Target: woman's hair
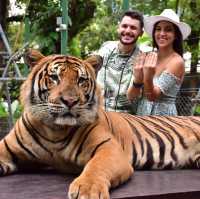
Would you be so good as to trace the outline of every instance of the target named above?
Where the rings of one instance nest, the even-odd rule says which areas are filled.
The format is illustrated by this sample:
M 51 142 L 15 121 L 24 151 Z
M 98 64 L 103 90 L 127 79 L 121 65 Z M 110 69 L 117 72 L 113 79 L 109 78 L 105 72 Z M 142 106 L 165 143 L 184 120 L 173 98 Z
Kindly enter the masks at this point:
M 179 29 L 176 25 L 172 23 L 174 27 L 175 31 L 175 39 L 173 43 L 173 48 L 175 51 L 176 52 L 182 57 L 183 57 L 183 37 Z M 160 21 L 156 23 L 155 24 L 153 30 L 153 48 L 155 48 L 155 46 L 158 50 L 158 46 L 155 40 L 155 33 L 154 35 L 156 28 L 157 25 Z

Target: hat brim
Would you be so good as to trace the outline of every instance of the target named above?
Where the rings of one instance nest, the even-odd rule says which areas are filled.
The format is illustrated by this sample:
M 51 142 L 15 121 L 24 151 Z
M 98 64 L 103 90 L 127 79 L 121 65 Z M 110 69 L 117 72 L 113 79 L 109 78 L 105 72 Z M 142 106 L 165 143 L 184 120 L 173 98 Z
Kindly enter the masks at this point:
M 179 29 L 183 37 L 183 41 L 184 40 L 190 35 L 191 31 L 191 29 L 189 25 L 183 22 L 176 22 L 173 20 L 169 18 L 162 16 L 152 16 L 148 17 L 145 17 L 144 20 L 144 29 L 146 33 L 152 37 L 153 28 L 156 23 L 160 21 L 168 21 L 176 25 Z

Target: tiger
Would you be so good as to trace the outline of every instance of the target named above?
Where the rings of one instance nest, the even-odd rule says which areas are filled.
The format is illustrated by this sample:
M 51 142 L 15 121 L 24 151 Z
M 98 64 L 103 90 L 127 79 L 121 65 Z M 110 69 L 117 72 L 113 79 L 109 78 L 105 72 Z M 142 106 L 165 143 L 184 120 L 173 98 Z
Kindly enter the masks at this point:
M 132 177 L 135 169 L 180 169 L 187 168 L 200 169 L 200 117 L 196 116 L 143 116 L 131 115 L 127 113 L 111 112 L 106 112 L 103 107 L 103 100 L 100 87 L 96 81 L 97 75 L 102 63 L 101 57 L 92 55 L 84 59 L 69 55 L 53 54 L 45 56 L 37 50 L 29 49 L 26 53 L 25 59 L 31 69 L 27 78 L 23 83 L 20 89 L 20 100 L 23 107 L 23 112 L 11 130 L 0 142 L 0 172 L 1 176 L 12 174 L 24 169 L 36 167 L 34 169 L 50 167 L 62 173 L 78 174 L 76 178 L 72 181 L 67 190 L 69 199 L 110 199 L 110 189 L 122 184 Z

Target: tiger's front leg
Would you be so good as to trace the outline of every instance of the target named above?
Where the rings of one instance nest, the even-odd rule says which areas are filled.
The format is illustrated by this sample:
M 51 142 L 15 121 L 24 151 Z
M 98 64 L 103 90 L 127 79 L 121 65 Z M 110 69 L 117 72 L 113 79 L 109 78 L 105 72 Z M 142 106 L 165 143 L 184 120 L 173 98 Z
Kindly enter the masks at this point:
M 3 139 L 2 141 L 1 139 L 0 146 L 0 176 L 7 175 L 15 172 L 19 169 L 17 169 L 16 160 L 14 154 L 13 155 L 11 151 L 9 151 L 9 147 L 5 139 Z
M 18 120 L 13 128 L 0 142 L 0 176 L 7 175 L 14 173 L 18 170 L 19 156 L 19 155 L 21 152 L 21 147 L 20 142 L 21 144 L 22 140 L 20 140 L 18 134 L 17 136 L 17 131 L 16 126 L 18 125 L 19 127 L 19 120 Z
M 88 162 L 80 176 L 75 179 L 70 185 L 68 195 L 70 199 L 109 199 L 109 189 L 118 185 L 126 181 L 133 174 L 133 169 L 127 158 L 125 153 L 122 150 L 118 143 L 114 140 L 110 140 L 110 141 L 106 143 L 98 149 L 92 159 Z

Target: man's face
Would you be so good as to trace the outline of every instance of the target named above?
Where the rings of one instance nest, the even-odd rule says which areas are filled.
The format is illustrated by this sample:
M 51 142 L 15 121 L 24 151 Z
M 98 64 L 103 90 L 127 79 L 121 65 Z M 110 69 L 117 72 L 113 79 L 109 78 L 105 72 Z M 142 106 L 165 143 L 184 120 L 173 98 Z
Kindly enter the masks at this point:
M 140 25 L 140 21 L 136 19 L 132 19 L 132 18 L 128 16 L 124 16 L 122 20 L 119 25 L 118 30 L 119 39 L 122 44 L 126 45 L 135 44 L 139 36 L 141 36 L 143 32 Z

